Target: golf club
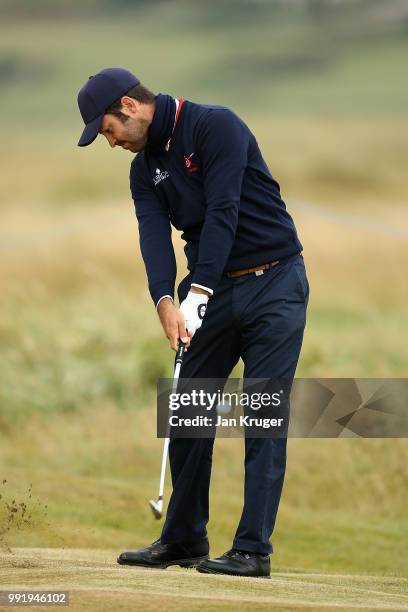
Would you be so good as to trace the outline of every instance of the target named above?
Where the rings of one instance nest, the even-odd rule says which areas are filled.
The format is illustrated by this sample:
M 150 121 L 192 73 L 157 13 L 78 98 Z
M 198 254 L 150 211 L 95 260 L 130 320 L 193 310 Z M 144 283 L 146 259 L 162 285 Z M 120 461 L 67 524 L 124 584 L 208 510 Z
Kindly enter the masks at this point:
M 163 502 L 163 497 L 165 478 L 167 461 L 169 442 L 169 435 L 164 440 L 159 489 L 159 494 L 157 500 L 150 500 L 149 504 L 155 518 L 158 520 L 162 518 Z M 177 389 L 178 380 L 186 345 L 180 341 L 175 360 L 175 366 L 172 389 L 172 393 L 176 393 Z

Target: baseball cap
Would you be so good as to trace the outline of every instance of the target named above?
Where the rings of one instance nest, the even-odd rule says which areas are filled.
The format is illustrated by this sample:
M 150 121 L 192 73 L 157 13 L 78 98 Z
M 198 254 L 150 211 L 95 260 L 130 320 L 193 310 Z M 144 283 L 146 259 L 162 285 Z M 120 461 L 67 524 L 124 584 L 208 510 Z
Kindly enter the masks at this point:
M 78 104 L 85 126 L 77 146 L 86 146 L 92 143 L 95 139 L 100 131 L 103 118 L 107 108 L 114 102 L 129 91 L 133 87 L 140 83 L 139 79 L 129 71 L 122 68 L 105 68 L 93 76 L 90 76 L 88 80 L 80 90 L 78 96 Z

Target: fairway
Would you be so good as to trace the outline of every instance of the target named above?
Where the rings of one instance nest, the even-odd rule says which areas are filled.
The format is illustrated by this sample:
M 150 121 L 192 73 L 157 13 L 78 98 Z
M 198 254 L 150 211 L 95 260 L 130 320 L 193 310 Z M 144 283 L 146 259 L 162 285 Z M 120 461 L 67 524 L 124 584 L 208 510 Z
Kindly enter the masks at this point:
M 70 594 L 69 610 L 107 610 L 144 609 L 189 610 L 193 609 L 224 610 L 238 607 L 245 610 L 262 609 L 289 610 L 408 610 L 408 579 L 394 577 L 353 575 L 330 573 L 298 572 L 294 570 L 273 573 L 271 580 L 200 575 L 194 570 L 169 569 L 165 571 L 118 567 L 115 562 L 117 551 L 109 550 L 90 550 L 31 548 L 19 548 L 10 553 L 0 552 L 0 589 L 67 590 Z

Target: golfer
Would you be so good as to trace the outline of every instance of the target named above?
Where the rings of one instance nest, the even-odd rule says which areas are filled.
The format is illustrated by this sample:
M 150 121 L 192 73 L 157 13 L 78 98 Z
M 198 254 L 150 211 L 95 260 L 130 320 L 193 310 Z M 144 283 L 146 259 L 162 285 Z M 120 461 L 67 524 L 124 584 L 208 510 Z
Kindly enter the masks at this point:
M 163 94 L 154 95 L 130 72 L 121 68 L 106 68 L 88 79 L 78 94 L 78 104 L 85 126 L 78 144 L 86 147 L 101 133 L 112 147 L 118 146 L 137 154 L 131 163 L 130 185 L 139 227 L 140 245 L 147 274 L 149 289 L 165 334 L 175 351 L 180 340 L 188 346 L 179 376 L 185 378 L 227 378 L 241 357 L 244 364 L 244 378 L 269 378 L 293 381 L 302 343 L 309 291 L 300 242 L 293 222 L 281 197 L 279 185 L 270 172 L 253 135 L 242 119 L 226 107 L 200 104 Z M 245 485 L 243 510 L 230 550 L 218 558 L 210 559 L 206 526 L 209 518 L 209 490 L 213 445 L 213 438 L 171 438 L 169 452 L 173 489 L 160 539 L 145 548 L 122 552 L 117 561 L 122 564 L 158 568 L 174 565 L 195 566 L 199 572 L 258 577 L 270 577 L 271 537 L 274 527 L 284 479 L 286 459 L 286 438 L 245 438 Z M 179 308 L 174 302 L 176 262 L 171 236 L 171 225 L 182 232 L 189 273 L 178 286 Z

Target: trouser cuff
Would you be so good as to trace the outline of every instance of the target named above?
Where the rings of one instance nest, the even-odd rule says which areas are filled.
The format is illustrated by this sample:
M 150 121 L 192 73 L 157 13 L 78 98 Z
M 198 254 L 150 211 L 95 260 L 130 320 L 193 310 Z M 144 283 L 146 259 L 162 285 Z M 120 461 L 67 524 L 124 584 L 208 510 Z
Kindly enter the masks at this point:
M 245 550 L 245 551 L 264 555 L 268 555 L 273 554 L 273 548 L 271 543 L 269 542 L 266 544 L 259 542 L 255 542 L 252 540 L 248 540 L 240 538 L 235 538 L 233 542 L 233 548 L 239 550 Z

